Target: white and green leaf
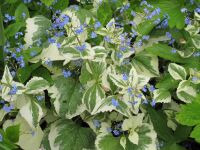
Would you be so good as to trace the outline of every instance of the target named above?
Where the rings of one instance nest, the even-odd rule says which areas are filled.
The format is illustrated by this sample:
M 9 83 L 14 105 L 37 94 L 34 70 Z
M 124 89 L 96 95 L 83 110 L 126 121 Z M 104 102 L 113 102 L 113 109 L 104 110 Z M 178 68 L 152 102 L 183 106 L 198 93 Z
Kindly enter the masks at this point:
M 181 66 L 174 63 L 170 63 L 168 67 L 168 71 L 172 77 L 176 80 L 185 80 L 187 75 L 185 68 Z

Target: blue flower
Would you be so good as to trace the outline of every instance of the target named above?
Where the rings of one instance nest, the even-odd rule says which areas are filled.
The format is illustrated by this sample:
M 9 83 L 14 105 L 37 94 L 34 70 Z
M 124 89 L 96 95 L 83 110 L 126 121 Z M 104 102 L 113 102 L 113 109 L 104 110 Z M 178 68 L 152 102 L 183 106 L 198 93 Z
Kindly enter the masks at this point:
M 172 53 L 176 53 L 177 51 L 177 50 L 173 48 L 171 51 Z
M 122 79 L 126 81 L 128 80 L 128 77 L 126 73 L 123 73 L 122 75 Z
M 159 24 L 161 20 L 160 19 L 159 17 L 158 19 L 157 19 L 153 22 L 155 25 Z
M 143 95 L 141 93 L 136 96 L 141 99 Z
M 13 84 L 11 89 L 10 90 L 8 94 L 11 95 L 15 95 L 17 93 L 18 89 L 16 85 L 14 84 Z
M 153 99 L 151 103 L 151 106 L 154 107 L 155 107 L 156 103 L 155 99 Z
M 105 36 L 104 39 L 106 42 L 111 43 L 111 38 L 109 36 Z
M 84 32 L 83 26 L 81 24 L 80 28 L 76 29 L 75 32 L 75 33 L 79 35 L 80 34 Z
M 152 84 L 149 89 L 150 92 L 152 92 L 156 89 L 155 88 Z
M 190 18 L 186 17 L 185 19 L 185 23 L 186 25 L 190 25 L 191 23 L 191 22 Z
M 1 133 L 0 134 L 0 142 L 4 141 L 3 140 L 3 137 Z
M 49 66 L 49 67 L 52 66 L 52 62 L 49 58 L 43 63 L 45 64 Z
M 96 128 L 100 128 L 101 126 L 101 122 L 100 121 L 95 119 L 94 121 L 93 119 L 93 123 Z
M 148 35 L 143 35 L 142 38 L 144 40 L 148 40 L 150 36 Z
M 98 20 L 94 25 L 94 28 L 97 29 L 101 26 L 101 24 Z
M 131 14 L 134 18 L 136 15 L 137 14 L 133 11 L 131 11 Z
M 171 33 L 170 32 L 166 32 L 166 36 L 171 39 L 172 37 Z
M 75 46 L 77 47 L 75 48 L 81 52 L 83 52 L 86 48 L 86 44 L 83 44 L 79 46 Z
M 56 41 L 56 40 L 52 38 L 48 38 L 48 42 L 51 43 L 55 43 Z
M 180 12 L 181 11 L 183 13 L 187 12 L 187 8 L 181 8 Z
M 96 38 L 97 36 L 98 35 L 94 32 L 91 33 L 91 38 Z
M 196 8 L 195 11 L 195 12 L 200 13 L 200 8 Z
M 13 105 L 10 105 L 10 106 L 4 105 L 2 109 L 7 113 L 12 112 L 10 111 L 14 109 L 14 107 Z
M 142 89 L 143 92 L 147 92 L 147 87 L 145 85 Z
M 61 48 L 61 44 L 60 43 L 56 43 L 56 45 L 58 49 Z
M 115 136 L 119 136 L 120 135 L 120 131 L 119 131 L 115 129 L 114 131 L 113 129 L 113 133 Z
M 119 105 L 119 103 L 116 99 L 112 98 L 111 102 L 113 106 L 118 107 Z
M 42 101 L 44 98 L 44 96 L 43 95 L 40 95 L 36 96 L 36 97 L 38 101 Z
M 71 71 L 69 71 L 63 70 L 63 76 L 66 78 L 70 77 L 72 75 Z

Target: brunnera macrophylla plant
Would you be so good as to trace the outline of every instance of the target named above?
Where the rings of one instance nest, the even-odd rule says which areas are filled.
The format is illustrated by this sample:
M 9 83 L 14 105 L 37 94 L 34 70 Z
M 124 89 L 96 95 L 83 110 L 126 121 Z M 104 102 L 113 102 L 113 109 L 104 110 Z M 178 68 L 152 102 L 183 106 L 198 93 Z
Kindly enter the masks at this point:
M 199 127 L 199 99 L 198 95 L 200 86 L 200 15 L 199 0 L 171 0 L 143 1 L 135 0 L 131 1 L 125 0 L 79 0 L 75 1 L 61 0 L 38 0 L 34 1 L 28 0 L 6 0 L 0 6 L 0 28 L 1 68 L 0 94 L 1 100 L 0 119 L 1 123 L 0 138 L 0 149 L 10 150 L 14 149 L 35 150 L 81 150 L 85 149 L 110 150 L 182 150 L 193 148 L 191 144 L 184 145 L 191 136 L 196 142 L 200 142 Z M 196 126 L 192 132 L 191 126 Z

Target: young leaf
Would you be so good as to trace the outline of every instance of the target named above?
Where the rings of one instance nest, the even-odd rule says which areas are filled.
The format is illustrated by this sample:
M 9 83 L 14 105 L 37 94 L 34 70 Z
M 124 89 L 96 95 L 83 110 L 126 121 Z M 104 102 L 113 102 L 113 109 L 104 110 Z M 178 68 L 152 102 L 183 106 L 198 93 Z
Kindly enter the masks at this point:
M 20 125 L 17 125 L 13 126 L 7 127 L 5 133 L 6 133 L 6 137 L 11 141 L 14 143 L 17 143 L 19 140 L 20 129 Z

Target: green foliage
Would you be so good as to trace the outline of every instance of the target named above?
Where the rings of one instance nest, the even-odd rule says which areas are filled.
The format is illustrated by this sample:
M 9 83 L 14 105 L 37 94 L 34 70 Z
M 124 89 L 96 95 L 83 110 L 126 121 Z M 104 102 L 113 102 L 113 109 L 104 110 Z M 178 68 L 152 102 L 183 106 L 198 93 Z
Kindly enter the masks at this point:
M 118 0 L 7 0 L 0 4 L 0 87 L 0 119 L 1 123 L 0 138 L 0 149 L 11 150 L 17 149 L 32 150 L 44 149 L 49 150 L 147 150 L 186 150 L 185 145 L 190 145 L 193 150 L 194 140 L 200 144 L 200 123 L 199 112 L 200 104 L 198 95 L 200 86 L 200 37 L 199 31 L 200 19 L 198 1 L 180 0 L 134 1 Z

